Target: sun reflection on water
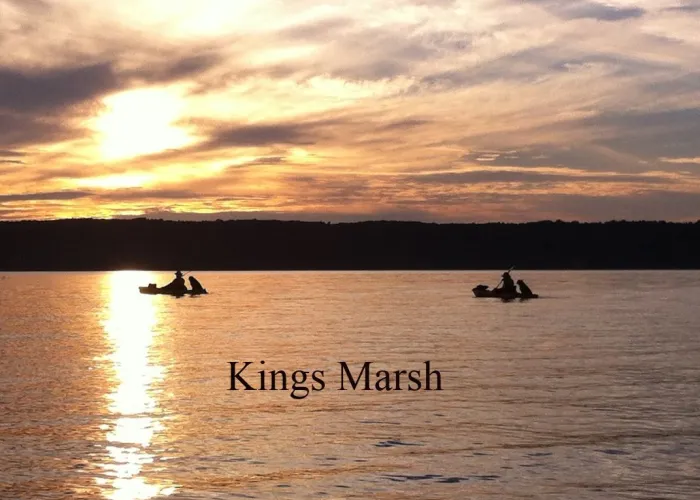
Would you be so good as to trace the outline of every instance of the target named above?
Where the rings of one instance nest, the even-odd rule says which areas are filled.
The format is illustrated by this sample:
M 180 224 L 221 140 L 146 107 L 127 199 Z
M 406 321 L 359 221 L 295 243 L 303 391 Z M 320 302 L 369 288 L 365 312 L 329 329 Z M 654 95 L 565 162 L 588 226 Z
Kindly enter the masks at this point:
M 110 297 L 107 317 L 104 322 L 104 329 L 112 348 L 109 358 L 113 365 L 114 390 L 109 396 L 109 412 L 115 419 L 113 425 L 105 426 L 110 463 L 103 465 L 108 475 L 114 479 L 97 481 L 111 487 L 105 496 L 111 500 L 142 500 L 173 494 L 175 487 L 159 484 L 144 477 L 142 471 L 145 464 L 153 463 L 155 457 L 149 450 L 155 435 L 164 429 L 157 417 L 159 402 L 155 395 L 153 383 L 163 379 L 165 373 L 153 348 L 154 332 L 157 321 L 157 303 L 151 297 L 140 295 L 137 287 L 151 281 L 152 277 L 148 272 L 122 271 L 109 274 L 107 285 Z

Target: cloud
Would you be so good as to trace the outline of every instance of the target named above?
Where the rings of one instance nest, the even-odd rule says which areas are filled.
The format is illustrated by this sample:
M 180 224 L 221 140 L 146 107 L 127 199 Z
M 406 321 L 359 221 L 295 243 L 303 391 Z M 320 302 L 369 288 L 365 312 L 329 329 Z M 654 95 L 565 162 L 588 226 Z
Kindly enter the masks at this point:
M 281 39 L 309 42 L 324 41 L 334 37 L 339 34 L 343 34 L 360 26 L 350 17 L 333 17 L 318 19 L 308 22 L 293 25 L 283 29 L 278 32 L 277 36 Z
M 21 214 L 21 212 L 17 210 L 4 209 L 0 209 L 0 221 L 5 220 L 10 220 L 14 219 L 17 215 Z
M 574 173 L 553 173 L 531 172 L 519 170 L 478 170 L 465 172 L 418 175 L 406 177 L 405 180 L 413 182 L 445 185 L 462 184 L 497 183 L 533 183 L 538 184 L 561 183 L 600 183 L 649 184 L 678 184 L 679 180 L 653 175 L 623 175 L 619 174 L 597 175 L 589 175 Z
M 61 120 L 60 118 L 35 116 L 27 114 L 15 114 L 5 113 L 0 110 L 0 147 L 15 147 L 34 146 L 49 143 L 58 142 L 81 136 L 85 131 Z
M 281 43 L 301 40 L 307 43 L 314 43 L 318 45 L 312 53 L 297 69 L 296 73 L 307 78 L 321 75 L 346 80 L 350 82 L 391 80 L 412 75 L 419 64 L 435 62 L 465 52 L 471 47 L 472 35 L 468 32 L 457 30 L 421 30 L 420 25 L 392 24 L 388 23 L 381 26 L 372 27 L 341 19 L 332 19 L 303 25 L 279 32 L 278 37 Z
M 18 194 L 0 195 L 0 203 L 23 201 L 42 201 L 65 200 L 74 200 L 90 196 L 90 193 L 82 191 L 60 191 L 56 192 L 41 192 Z
M 90 193 L 91 196 L 99 200 L 108 201 L 131 201 L 135 200 L 142 201 L 151 199 L 172 200 L 194 200 L 198 199 L 200 195 L 190 190 L 184 189 L 147 189 L 140 188 L 136 189 L 118 189 L 114 190 Z
M 309 119 L 292 122 L 252 123 L 233 123 L 219 122 L 208 120 L 186 122 L 182 124 L 196 127 L 203 138 L 200 142 L 184 148 L 153 154 L 148 158 L 155 159 L 162 159 L 185 158 L 192 154 L 231 150 L 233 148 L 273 148 L 279 146 L 312 146 L 321 139 L 334 137 L 334 127 L 347 127 L 353 122 L 349 120 L 337 119 L 330 120 L 316 119 Z
M 669 163 L 682 164 L 700 164 L 700 157 L 696 157 L 694 158 L 660 158 L 661 161 Z
M 0 0 L 0 4 L 4 4 L 8 5 L 13 6 L 18 9 L 23 9 L 31 12 L 35 14 L 41 12 L 50 11 L 52 6 L 48 1 L 44 0 Z
M 288 174 L 279 178 L 285 187 L 285 190 L 294 196 L 297 202 L 308 203 L 315 200 L 324 204 L 333 204 L 338 203 L 345 204 L 354 201 L 360 201 L 369 196 L 376 196 L 376 193 L 371 193 L 372 187 L 372 179 L 360 176 L 344 175 L 320 175 Z
M 123 202 L 134 201 L 163 200 L 195 200 L 200 196 L 198 193 L 185 189 L 151 189 L 135 188 L 133 189 L 124 189 L 93 191 L 84 191 L 70 190 L 51 192 L 40 192 L 4 195 L 0 195 L 0 203 L 24 201 L 53 201 L 76 200 L 87 198 L 91 198 L 98 202 L 115 201 Z
M 270 156 L 268 157 L 261 157 L 254 160 L 243 162 L 244 163 L 233 164 L 226 168 L 230 169 L 244 169 L 253 166 L 278 165 L 286 164 L 286 158 L 282 156 Z
M 11 167 L 6 167 L 2 166 L 2 162 L 0 162 L 0 176 L 4 176 L 8 174 L 14 174 L 16 169 L 17 168 Z
M 638 7 L 617 7 L 595 2 L 584 0 L 529 0 L 529 3 L 537 4 L 542 6 L 556 15 L 565 19 L 592 19 L 612 22 L 641 17 L 645 14 L 645 10 Z
M 676 12 L 689 13 L 693 13 L 700 12 L 700 2 L 693 1 L 684 2 L 680 5 L 666 8 L 667 11 Z
M 647 76 L 667 72 L 671 67 L 668 63 L 650 60 L 642 60 L 638 58 L 619 54 L 607 54 L 603 52 L 584 51 L 575 46 L 563 46 L 557 41 L 534 47 L 530 47 L 471 65 L 467 68 L 450 69 L 425 75 L 413 88 L 414 92 L 424 90 L 443 91 L 481 86 L 496 82 L 509 82 L 535 85 L 560 77 L 595 72 L 598 78 L 609 79 L 631 77 L 642 75 Z M 692 86 L 694 82 L 687 82 Z
M 413 118 L 408 118 L 389 123 L 383 127 L 386 130 L 404 130 L 416 128 L 428 124 L 432 122 L 429 120 Z
M 700 107 L 647 112 L 643 111 L 615 112 L 602 113 L 598 116 L 582 120 L 586 125 L 605 129 L 611 137 L 598 141 L 616 150 L 632 153 L 642 158 L 680 157 L 691 157 L 700 156 L 700 143 L 697 139 L 700 135 Z
M 170 83 L 190 79 L 199 79 L 209 70 L 218 66 L 222 61 L 222 56 L 214 52 L 208 53 L 197 54 L 180 57 L 176 55 L 165 55 L 165 57 L 148 62 L 134 69 L 124 71 L 122 75 L 124 79 L 132 81 L 136 85 L 144 82 L 148 84 L 161 83 Z
M 110 63 L 104 63 L 81 67 L 29 72 L 14 71 L 0 68 L 0 110 L 13 112 L 46 113 L 91 101 L 119 88 L 118 79 Z
M 205 148 L 215 148 L 261 146 L 280 144 L 298 144 L 305 145 L 313 142 L 308 135 L 308 130 L 304 125 L 288 124 L 254 124 L 248 125 L 234 126 L 214 131 L 212 138 L 200 147 Z
M 636 171 L 641 172 L 650 170 L 650 163 L 642 161 L 639 156 L 632 154 L 621 154 L 612 149 L 591 143 L 574 146 L 561 146 L 544 144 L 531 146 L 522 149 L 507 151 L 473 151 L 462 156 L 460 160 L 467 164 L 494 167 L 556 167 L 566 169 L 579 169 L 591 171 L 624 172 Z
M 21 157 L 26 155 L 26 153 L 25 152 L 9 150 L 0 150 L 0 157 Z

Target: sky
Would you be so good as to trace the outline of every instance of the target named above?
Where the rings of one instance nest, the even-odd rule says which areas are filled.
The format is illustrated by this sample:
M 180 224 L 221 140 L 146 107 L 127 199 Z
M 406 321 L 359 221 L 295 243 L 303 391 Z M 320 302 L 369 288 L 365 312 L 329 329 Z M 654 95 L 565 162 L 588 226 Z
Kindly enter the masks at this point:
M 691 221 L 700 219 L 700 0 L 654 0 L 602 2 L 583 0 L 363 0 L 336 2 L 297 0 L 127 0 L 100 3 L 93 0 L 0 0 L 0 220 L 88 217 L 117 218 L 141 216 L 184 220 L 245 218 L 344 221 L 385 219 L 448 222 L 633 219 Z

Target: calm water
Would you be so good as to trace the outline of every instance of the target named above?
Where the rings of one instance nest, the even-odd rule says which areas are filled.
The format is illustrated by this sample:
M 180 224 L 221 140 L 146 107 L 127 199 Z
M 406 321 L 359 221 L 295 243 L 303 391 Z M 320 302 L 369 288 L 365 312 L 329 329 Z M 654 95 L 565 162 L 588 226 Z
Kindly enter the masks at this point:
M 524 303 L 472 298 L 470 288 L 479 283 L 494 285 L 499 273 L 454 272 L 444 273 L 196 273 L 211 295 L 192 298 L 139 295 L 137 286 L 170 281 L 169 274 L 140 272 L 7 274 L 0 281 L 0 499 L 68 498 L 150 499 L 278 498 L 313 499 L 356 498 L 585 499 L 640 498 L 697 499 L 700 488 L 700 272 L 514 272 L 544 298 Z M 441 373 L 442 391 L 339 391 L 341 360 L 358 372 L 365 360 L 374 362 L 371 371 L 423 369 L 426 360 Z M 254 383 L 262 359 L 267 370 L 324 370 L 325 389 L 296 400 L 286 391 L 230 391 L 230 361 L 255 361 L 244 375 Z

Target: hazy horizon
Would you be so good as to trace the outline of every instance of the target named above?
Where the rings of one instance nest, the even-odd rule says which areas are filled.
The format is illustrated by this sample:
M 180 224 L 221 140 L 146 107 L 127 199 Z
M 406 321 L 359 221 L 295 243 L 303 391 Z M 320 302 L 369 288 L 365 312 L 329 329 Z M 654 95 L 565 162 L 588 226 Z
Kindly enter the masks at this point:
M 21 223 L 75 221 L 87 220 L 96 221 L 128 221 L 141 220 L 171 222 L 239 222 L 261 221 L 266 222 L 298 222 L 328 224 L 360 223 L 407 223 L 453 225 L 488 225 L 492 224 L 519 225 L 548 223 L 567 224 L 602 224 L 623 223 L 700 224 L 700 218 L 683 220 L 645 219 L 634 218 L 624 219 L 592 219 L 588 220 L 568 219 L 535 219 L 522 221 L 512 220 L 463 220 L 407 218 L 378 217 L 372 218 L 364 218 L 360 215 L 350 214 L 337 214 L 324 218 L 313 213 L 309 214 L 259 213 L 249 213 L 233 215 L 229 213 L 186 213 L 164 212 L 155 214 L 131 215 L 104 217 L 81 216 L 77 217 L 20 219 L 0 219 L 0 223 L 7 222 Z

